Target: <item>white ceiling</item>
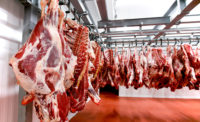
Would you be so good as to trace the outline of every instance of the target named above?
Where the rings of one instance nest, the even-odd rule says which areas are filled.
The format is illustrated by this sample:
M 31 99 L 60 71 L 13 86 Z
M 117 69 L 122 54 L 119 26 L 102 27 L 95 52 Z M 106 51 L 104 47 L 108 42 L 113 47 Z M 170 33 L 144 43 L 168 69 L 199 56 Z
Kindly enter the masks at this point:
M 164 15 L 165 13 L 173 3 L 176 0 L 117 0 L 116 3 L 116 10 L 117 18 L 115 19 L 127 19 L 138 18 L 155 17 L 159 17 Z

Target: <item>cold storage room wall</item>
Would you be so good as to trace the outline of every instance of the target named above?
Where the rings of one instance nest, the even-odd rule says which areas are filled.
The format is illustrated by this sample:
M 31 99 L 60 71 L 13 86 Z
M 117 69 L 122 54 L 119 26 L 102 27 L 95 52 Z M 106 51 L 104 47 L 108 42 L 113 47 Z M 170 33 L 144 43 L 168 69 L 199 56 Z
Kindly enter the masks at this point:
M 153 88 L 149 89 L 144 87 L 144 86 L 141 88 L 137 89 L 137 90 L 132 87 L 127 89 L 126 87 L 120 86 L 119 89 L 119 96 L 124 97 L 139 97 L 156 98 L 183 98 L 196 99 L 200 99 L 200 91 L 198 90 L 190 90 L 186 87 L 182 89 L 178 89 L 174 92 L 171 92 L 170 88 L 163 88 L 158 90 Z
M 16 83 L 16 80 L 13 72 L 10 66 L 8 65 L 10 57 L 15 53 L 16 53 L 19 47 L 22 40 L 23 21 L 24 11 L 24 6 L 18 1 L 20 0 L 0 0 L 0 122 L 17 122 L 18 118 L 18 95 L 19 87 Z

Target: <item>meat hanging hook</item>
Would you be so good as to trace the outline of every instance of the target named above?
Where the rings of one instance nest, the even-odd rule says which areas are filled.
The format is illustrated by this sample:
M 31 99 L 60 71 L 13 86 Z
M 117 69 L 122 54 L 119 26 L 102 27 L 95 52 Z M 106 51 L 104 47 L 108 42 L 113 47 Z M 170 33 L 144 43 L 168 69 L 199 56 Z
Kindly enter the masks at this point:
M 177 43 L 177 40 L 178 39 L 174 38 L 175 41 L 174 45 L 178 44 Z
M 78 14 L 79 20 L 79 22 L 81 22 L 81 18 L 89 14 L 87 13 L 89 12 L 85 11 L 82 13 Z
M 182 38 L 180 38 L 181 46 L 183 43 L 183 42 Z
M 169 46 L 169 39 L 167 37 L 167 43 Z
M 196 45 L 200 44 L 199 43 L 199 39 L 200 38 L 196 37 L 197 43 Z
M 157 45 L 158 40 L 156 38 L 156 47 Z
M 143 45 L 144 47 L 144 40 L 142 40 Z
M 161 43 L 160 44 L 162 48 L 162 39 L 160 39 Z

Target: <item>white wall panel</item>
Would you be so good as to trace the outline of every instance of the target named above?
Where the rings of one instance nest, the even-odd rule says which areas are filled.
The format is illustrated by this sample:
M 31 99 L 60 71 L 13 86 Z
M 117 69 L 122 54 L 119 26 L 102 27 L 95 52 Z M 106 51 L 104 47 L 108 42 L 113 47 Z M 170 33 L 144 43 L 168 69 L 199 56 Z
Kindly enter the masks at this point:
M 170 88 L 163 88 L 158 90 L 153 88 L 149 89 L 148 89 L 145 87 L 144 87 L 137 89 L 137 90 L 132 87 L 127 89 L 126 87 L 120 86 L 119 89 L 119 96 L 122 97 L 139 97 L 156 98 L 183 98 L 200 99 L 200 91 L 198 90 L 190 90 L 186 87 L 185 87 L 182 89 L 178 89 L 174 92 L 172 92 L 171 93 Z
M 19 45 L 22 40 L 23 19 L 24 10 L 23 9 L 23 5 L 17 0 L 0 0 L 0 122 L 17 122 L 18 118 L 18 95 L 19 87 L 16 83 L 16 80 L 13 72 L 11 68 L 8 64 L 10 59 L 13 54 L 17 52 Z

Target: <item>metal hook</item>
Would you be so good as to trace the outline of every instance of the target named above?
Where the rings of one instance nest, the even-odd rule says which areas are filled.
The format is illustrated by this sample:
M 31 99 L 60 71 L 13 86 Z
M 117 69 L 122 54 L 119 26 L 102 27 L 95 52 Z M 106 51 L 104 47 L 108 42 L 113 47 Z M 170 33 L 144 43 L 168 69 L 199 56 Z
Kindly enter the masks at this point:
M 161 44 L 160 44 L 162 48 L 162 38 L 161 40 L 160 38 Z
M 142 40 L 143 44 L 144 47 L 144 40 Z
M 156 44 L 157 46 L 157 41 L 158 41 L 156 38 Z
M 63 1 L 61 1 L 59 0 L 59 5 L 62 6 L 62 5 L 66 5 L 67 4 Z
M 169 46 L 169 39 L 167 37 L 167 43 Z
M 175 37 L 175 41 L 174 45 L 178 44 L 177 43 L 177 39 Z
M 181 46 L 183 43 L 183 41 L 181 37 L 180 40 Z
M 151 45 L 152 44 L 152 40 L 149 39 L 149 42 L 147 42 Z
M 137 47 L 137 38 L 135 41 Z
M 200 38 L 196 37 L 197 43 L 196 45 L 200 44 L 199 43 L 199 39 Z
M 82 12 L 84 13 L 78 14 L 79 18 L 79 22 L 80 20 L 83 16 L 89 15 L 88 14 L 88 12 L 86 11 Z
M 188 39 L 190 40 L 189 44 L 191 44 L 191 38 Z

